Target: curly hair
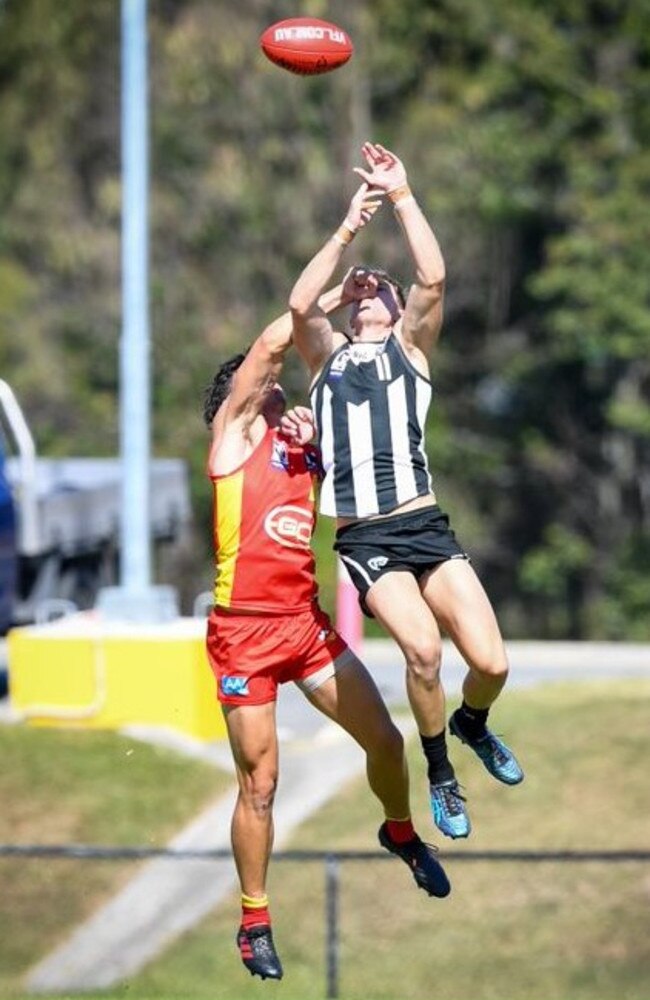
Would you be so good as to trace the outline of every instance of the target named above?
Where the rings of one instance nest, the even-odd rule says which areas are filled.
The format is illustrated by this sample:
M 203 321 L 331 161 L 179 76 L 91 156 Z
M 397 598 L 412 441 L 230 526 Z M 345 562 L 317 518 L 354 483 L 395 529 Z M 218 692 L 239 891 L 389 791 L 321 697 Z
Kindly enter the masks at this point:
M 242 352 L 238 353 L 223 363 L 217 371 L 212 381 L 205 389 L 204 396 L 203 417 L 207 427 L 211 428 L 214 417 L 230 392 L 233 375 L 243 362 L 251 347 Z

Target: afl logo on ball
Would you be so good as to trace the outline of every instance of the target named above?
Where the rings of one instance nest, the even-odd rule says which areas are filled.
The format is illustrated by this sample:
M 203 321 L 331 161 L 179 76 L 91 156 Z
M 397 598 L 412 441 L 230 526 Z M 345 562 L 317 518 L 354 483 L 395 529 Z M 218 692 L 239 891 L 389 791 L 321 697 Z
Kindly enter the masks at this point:
M 302 508 L 290 505 L 274 507 L 267 515 L 264 522 L 264 529 L 271 538 L 283 546 L 295 548 L 307 548 L 310 543 L 313 526 L 312 514 Z

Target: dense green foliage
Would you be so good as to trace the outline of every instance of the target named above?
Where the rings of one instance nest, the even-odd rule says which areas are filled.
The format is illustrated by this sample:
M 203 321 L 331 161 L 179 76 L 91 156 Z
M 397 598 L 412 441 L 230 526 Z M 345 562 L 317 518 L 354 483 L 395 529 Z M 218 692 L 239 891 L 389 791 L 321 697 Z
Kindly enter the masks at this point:
M 211 368 L 282 309 L 297 272 L 340 219 L 351 192 L 361 139 L 372 136 L 404 157 L 413 187 L 438 232 L 448 266 L 447 320 L 433 364 L 437 395 L 429 449 L 440 500 L 474 559 L 510 636 L 649 639 L 650 635 L 650 317 L 647 275 L 650 263 L 650 3 L 625 0 L 401 0 L 309 2 L 150 0 L 152 171 L 151 227 L 155 450 L 189 457 L 194 474 L 197 520 L 194 591 L 208 584 L 208 498 L 202 475 L 205 434 L 200 421 L 201 392 Z M 0 369 L 19 391 L 44 453 L 114 453 L 119 327 L 119 2 L 63 4 L 50 0 L 3 0 L 0 13 Z M 295 78 L 266 62 L 256 43 L 266 24 L 298 12 L 327 17 L 347 27 L 356 44 L 355 58 L 338 73 L 312 79 Z M 360 253 L 409 278 L 408 259 L 389 210 L 358 240 Z M 295 395 L 304 395 L 304 374 L 293 359 L 286 378 Z

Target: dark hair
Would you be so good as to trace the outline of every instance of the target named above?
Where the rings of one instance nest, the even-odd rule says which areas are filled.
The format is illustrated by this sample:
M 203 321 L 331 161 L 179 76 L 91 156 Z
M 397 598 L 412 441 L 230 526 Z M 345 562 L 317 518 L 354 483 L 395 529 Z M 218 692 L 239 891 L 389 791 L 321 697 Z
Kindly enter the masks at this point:
M 394 289 L 400 308 L 404 310 L 406 303 L 406 292 L 400 281 L 393 277 L 384 269 L 365 264 L 359 264 L 352 269 L 355 271 L 359 270 L 373 274 L 378 280 L 380 284 L 388 284 Z
M 204 400 L 203 415 L 207 428 L 211 427 L 214 417 L 230 392 L 233 375 L 243 362 L 250 348 L 235 355 L 222 364 L 216 373 L 210 385 L 207 386 L 204 392 Z
M 406 296 L 404 288 L 400 282 L 383 269 L 371 267 L 369 269 L 379 280 L 380 284 L 383 282 L 388 283 L 394 290 L 396 294 L 398 302 L 401 308 L 404 309 L 406 304 Z

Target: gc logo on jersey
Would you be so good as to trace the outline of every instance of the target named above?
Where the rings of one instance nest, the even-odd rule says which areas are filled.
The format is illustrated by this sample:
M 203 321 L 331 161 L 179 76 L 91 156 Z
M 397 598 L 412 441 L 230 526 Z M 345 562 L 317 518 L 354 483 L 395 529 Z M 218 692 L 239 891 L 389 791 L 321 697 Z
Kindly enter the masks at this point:
M 313 517 L 309 511 L 297 506 L 289 505 L 274 507 L 267 515 L 264 521 L 264 530 L 273 540 L 286 547 L 297 548 L 305 548 L 309 547 L 313 529 Z

